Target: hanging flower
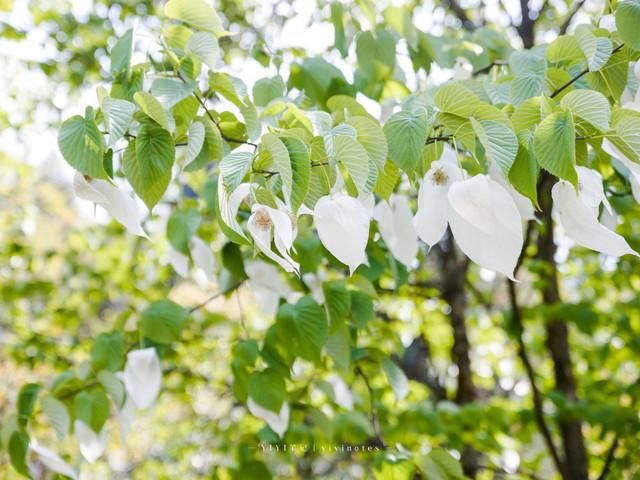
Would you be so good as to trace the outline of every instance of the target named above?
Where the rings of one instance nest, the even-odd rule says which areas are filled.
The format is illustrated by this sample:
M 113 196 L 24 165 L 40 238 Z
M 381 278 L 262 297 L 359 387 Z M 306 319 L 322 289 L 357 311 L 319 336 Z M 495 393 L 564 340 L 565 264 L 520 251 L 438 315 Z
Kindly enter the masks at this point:
M 341 262 L 348 266 L 352 274 L 359 265 L 367 264 L 366 247 L 368 241 L 370 216 L 367 210 L 359 200 L 342 193 L 336 193 L 322 197 L 318 200 L 313 211 L 314 221 L 321 242 L 328 251 Z
M 607 14 L 609 15 L 605 15 L 600 19 L 599 24 L 599 28 L 605 29 L 609 31 L 610 32 L 616 32 L 617 28 L 615 19 L 615 15 L 611 14 Z
M 135 199 L 108 181 L 97 179 L 92 179 L 77 172 L 74 177 L 73 186 L 75 194 L 81 199 L 90 201 L 103 207 L 113 218 L 124 226 L 130 234 L 147 237 L 141 225 L 138 213 Z
M 47 478 L 46 472 L 59 474 L 70 478 L 74 480 L 78 478 L 77 474 L 72 467 L 53 451 L 40 445 L 34 439 L 29 443 L 29 452 L 27 456 L 29 472 L 33 478 Z
M 317 303 L 323 305 L 325 302 L 325 298 L 324 293 L 323 284 L 328 278 L 327 272 L 324 270 L 318 270 L 317 273 L 306 273 L 302 275 L 302 279 L 305 284 L 309 289 L 312 297 Z
M 215 260 L 211 247 L 200 238 L 195 235 L 189 242 L 190 253 L 197 273 L 201 273 L 208 281 L 214 280 Z
M 249 411 L 256 417 L 266 422 L 272 430 L 282 438 L 288 427 L 290 414 L 290 409 L 287 402 L 283 402 L 278 413 L 270 411 L 256 403 L 250 396 L 247 403 Z
M 189 277 L 189 257 L 181 252 L 171 247 L 170 246 L 167 255 L 167 260 L 176 273 L 182 277 L 185 278 Z
M 602 181 L 599 172 L 583 167 L 578 167 L 578 191 L 569 183 L 563 180 L 558 181 L 552 188 L 552 198 L 561 225 L 567 236 L 579 245 L 612 256 L 620 256 L 626 254 L 637 254 L 628 244 L 623 237 L 607 228 L 598 221 L 599 205 L 604 202 L 608 208 L 602 185 Z
M 265 205 L 257 204 L 253 204 L 252 213 L 247 223 L 247 227 L 253 238 L 256 246 L 266 256 L 277 263 L 287 272 L 292 272 L 299 273 L 299 264 L 292 259 L 289 252 L 292 250 L 295 236 L 294 229 L 294 225 L 288 213 Z M 272 239 L 274 242 L 278 253 L 274 252 L 271 247 Z
M 106 430 L 103 428 L 100 433 L 96 433 L 93 429 L 88 426 L 81 420 L 75 420 L 74 425 L 75 434 L 78 441 L 81 454 L 86 461 L 93 464 L 97 459 L 101 457 L 106 448 Z
M 248 277 L 249 286 L 251 291 L 255 297 L 260 308 L 266 315 L 275 316 L 281 298 L 289 298 L 293 291 L 282 279 L 279 269 L 272 264 L 258 260 L 245 262 L 244 267 Z
M 468 80 L 472 78 L 473 72 L 473 67 L 469 60 L 464 57 L 457 57 L 453 69 L 453 80 Z
M 342 378 L 337 375 L 331 375 L 326 379 L 329 384 L 333 387 L 334 398 L 334 402 L 346 410 L 352 411 L 354 402 L 352 393 L 347 384 Z
M 418 192 L 418 209 L 412 222 L 419 237 L 431 248 L 441 240 L 446 231 L 449 215 L 448 193 L 451 185 L 463 179 L 463 172 L 452 160 L 449 155 L 446 159 L 434 161 L 423 179 Z
M 482 267 L 502 273 L 514 281 L 513 273 L 523 245 L 522 221 L 514 201 L 510 194 L 498 183 L 486 175 L 477 175 L 469 179 L 453 183 L 448 191 L 449 215 L 449 224 L 456 242 L 464 253 L 473 261 Z
M 412 220 L 412 214 L 408 200 L 405 196 L 397 195 L 392 195 L 389 202 L 383 201 L 377 204 L 373 213 L 373 217 L 376 221 L 381 235 L 392 255 L 399 261 L 408 267 L 415 258 L 418 251 L 418 238 Z
M 226 188 L 223 182 L 222 175 L 220 175 L 218 181 L 218 205 L 222 222 L 242 238 L 248 240 L 236 218 L 241 204 L 248 197 L 251 192 L 251 184 L 247 183 L 240 184 L 235 190 L 228 195 L 226 193 Z
M 135 403 L 130 395 L 128 394 L 123 406 L 116 410 L 116 415 L 120 428 L 121 437 L 123 441 L 127 438 L 135 420 L 136 412 L 136 407 Z
M 189 242 L 189 247 L 190 253 L 195 269 L 195 273 L 205 278 L 209 282 L 214 279 L 215 259 L 212 249 L 201 238 L 194 236 Z M 186 278 L 190 277 L 190 257 L 175 249 L 170 247 L 167 256 L 167 261 L 180 276 Z
M 130 351 L 127 355 L 127 361 L 124 368 L 123 381 L 127 393 L 132 399 L 137 408 L 146 408 L 155 402 L 160 390 L 161 385 L 162 373 L 160 362 L 155 348 L 151 347 L 149 348 Z

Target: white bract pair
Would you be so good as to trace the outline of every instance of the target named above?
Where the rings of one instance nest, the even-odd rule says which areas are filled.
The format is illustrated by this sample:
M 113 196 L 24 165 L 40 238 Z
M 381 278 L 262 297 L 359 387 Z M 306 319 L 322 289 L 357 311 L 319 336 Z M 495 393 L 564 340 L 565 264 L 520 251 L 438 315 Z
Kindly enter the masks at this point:
M 342 193 L 338 192 L 323 197 L 318 200 L 313 211 L 304 206 L 300 208 L 299 215 L 306 214 L 312 215 L 320 239 L 325 248 L 340 261 L 349 267 L 352 273 L 360 264 L 367 263 L 365 251 L 369 234 L 370 213 L 361 201 Z M 280 266 L 287 272 L 299 274 L 299 264 L 292 259 L 290 254 L 293 250 L 293 243 L 297 234 L 296 218 L 285 204 L 279 201 L 277 208 L 253 202 L 251 209 L 252 213 L 247 222 L 247 228 L 257 249 Z M 230 195 L 225 195 L 223 181 L 219 182 L 219 203 L 222 219 L 225 224 L 244 239 L 248 239 L 236 218 L 242 202 L 251 196 L 251 184 L 240 184 Z M 275 250 L 271 248 L 274 243 Z
M 613 213 L 604 192 L 600 174 L 594 170 L 583 167 L 577 167 L 578 179 L 578 191 L 569 183 L 563 180 L 558 181 L 552 188 L 552 198 L 559 221 L 566 235 L 579 245 L 612 256 L 621 256 L 627 254 L 637 254 L 622 236 L 609 229 L 598 221 L 600 204 L 603 204 L 609 213 Z
M 298 292 L 296 292 L 284 281 L 278 268 L 272 264 L 259 260 L 253 260 L 245 262 L 244 267 L 248 280 L 250 290 L 262 312 L 272 318 L 276 314 L 281 298 L 286 299 L 288 303 L 293 303 Z
M 474 262 L 485 268 L 502 273 L 512 279 L 523 244 L 522 219 L 512 195 L 498 182 L 486 175 L 480 174 L 465 180 L 463 170 L 452 161 L 446 159 L 433 162 L 429 170 L 424 177 L 418 194 L 418 209 L 414 219 L 415 229 L 422 240 L 431 248 L 444 237 L 448 225 L 461 250 Z
M 203 278 L 206 282 L 210 282 L 214 280 L 215 268 L 215 258 L 211 247 L 199 237 L 193 236 L 189 242 L 189 251 L 194 267 L 194 275 L 196 279 Z M 190 277 L 190 257 L 175 249 L 171 248 L 168 253 L 168 262 L 179 275 L 185 278 Z
M 135 198 L 131 196 L 108 181 L 86 177 L 82 173 L 76 172 L 73 182 L 74 193 L 80 198 L 84 200 L 90 201 L 104 208 L 113 218 L 124 226 L 131 234 L 145 237 L 147 236 L 141 225 L 140 219 Z
M 248 408 L 252 415 L 266 422 L 272 430 L 282 438 L 288 427 L 290 415 L 290 408 L 288 402 L 283 402 L 279 412 L 274 412 L 263 407 L 258 404 L 249 396 L 247 403 Z
M 277 208 L 257 203 L 252 204 L 252 213 L 247 222 L 247 229 L 251 235 L 254 244 L 259 251 L 282 267 L 288 273 L 299 273 L 299 264 L 292 259 L 290 254 L 296 234 L 295 224 L 290 209 L 280 201 Z M 248 241 L 248 239 L 236 218 L 242 202 L 250 199 L 252 192 L 252 185 L 247 183 L 241 184 L 228 195 L 221 174 L 218 185 L 218 199 L 221 218 L 224 223 L 242 238 Z M 276 251 L 272 249 L 271 242 L 275 243 Z
M 160 391 L 162 374 L 161 366 L 155 348 L 146 348 L 128 352 L 124 371 L 118 374 L 124 385 L 127 397 L 123 406 L 118 409 L 117 415 L 120 423 L 123 436 L 127 435 L 135 416 L 135 409 L 142 409 L 147 408 L 155 402 Z M 86 461 L 93 463 L 102 456 L 106 448 L 107 432 L 104 428 L 98 433 L 78 418 L 74 423 L 74 431 L 79 444 L 80 452 Z
M 419 249 L 418 238 L 413 222 L 413 214 L 410 207 L 408 197 L 401 195 L 392 195 L 388 201 L 382 201 L 376 205 L 372 216 L 376 220 L 380 234 L 392 255 L 400 262 L 409 267 L 416 257 Z
M 32 478 L 48 478 L 47 472 L 59 474 L 70 478 L 76 480 L 78 476 L 74 469 L 57 454 L 53 451 L 41 445 L 36 440 L 31 440 L 27 457 L 27 465 Z

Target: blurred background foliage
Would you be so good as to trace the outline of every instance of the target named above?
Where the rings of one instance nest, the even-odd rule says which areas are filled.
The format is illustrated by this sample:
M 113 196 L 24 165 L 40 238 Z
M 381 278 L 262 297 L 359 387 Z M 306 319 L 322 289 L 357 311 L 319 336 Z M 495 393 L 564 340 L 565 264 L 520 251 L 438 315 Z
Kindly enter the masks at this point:
M 160 1 L 0 1 L 0 38 L 0 219 L 0 418 L 13 412 L 18 388 L 26 382 L 50 383 L 57 374 L 87 361 L 95 336 L 136 321 L 138 314 L 153 301 L 168 297 L 184 305 L 197 305 L 216 292 L 218 286 L 179 277 L 167 263 L 166 209 L 147 222 L 152 242 L 126 235 L 122 228 L 72 199 L 69 171 L 55 150 L 55 129 L 62 119 L 94 98 L 91 87 L 109 77 L 107 52 L 124 30 L 138 23 L 142 37 L 159 28 Z M 442 267 L 432 257 L 410 278 L 382 259 L 375 313 L 357 333 L 360 348 L 374 347 L 396 362 L 410 379 L 408 396 L 398 400 L 383 370 L 364 366 L 365 372 L 344 371 L 339 374 L 353 394 L 354 409 L 345 408 L 336 397 L 334 373 L 328 368 L 299 368 L 289 389 L 307 404 L 292 403 L 294 420 L 285 440 L 291 443 L 366 443 L 375 434 L 368 416 L 372 400 L 388 445 L 401 442 L 407 450 L 439 445 L 461 453 L 468 447 L 479 452 L 478 478 L 551 478 L 554 471 L 535 423 L 529 383 L 517 353 L 520 331 L 511 314 L 506 286 L 488 273 L 472 268 L 466 278 L 466 319 L 475 397 L 470 403 L 457 398 L 458 367 L 452 354 L 451 308 L 441 294 Z M 83 478 L 364 478 L 374 472 L 377 478 L 407 478 L 413 470 L 389 455 L 310 454 L 261 452 L 257 444 L 276 440 L 273 433 L 236 401 L 232 387 L 234 346 L 260 337 L 273 320 L 260 314 L 249 288 L 243 287 L 231 297 L 217 299 L 193 315 L 182 339 L 163 352 L 163 389 L 157 408 L 139 417 L 127 441 L 122 443 L 114 426 L 107 455 L 94 465 L 82 464 Z M 479 1 L 408 2 L 400 6 L 364 0 L 347 3 L 220 0 L 215 4 L 236 39 L 222 42 L 226 64 L 242 73 L 244 66 L 257 65 L 276 71 L 298 62 L 290 71 L 293 86 L 318 80 L 318 66 L 304 59 L 314 55 L 354 65 L 354 36 L 371 27 L 371 17 L 404 35 L 397 9 L 408 14 L 420 29 L 417 50 L 406 59 L 416 68 L 410 81 L 398 70 L 380 73 L 391 77 L 381 92 L 374 91 L 381 84 L 354 77 L 358 90 L 392 103 L 429 80 L 436 57 L 441 68 L 452 67 L 457 57 L 465 56 L 477 70 L 505 57 L 510 49 L 534 40 L 545 42 L 608 8 L 599 1 L 529 1 L 536 31 L 530 39 L 520 16 L 520 3 Z M 552 417 L 577 416 L 583 420 L 593 479 L 603 470 L 612 443 L 617 444 L 609 478 L 638 478 L 640 459 L 638 412 L 640 332 L 640 269 L 637 259 L 625 257 L 614 263 L 587 250 L 562 246 L 557 255 L 565 303 L 545 305 L 539 297 L 536 272 L 546 266 L 533 258 L 524 266 L 531 273 L 521 297 L 526 342 L 544 398 L 545 412 Z M 544 319 L 559 315 L 569 326 L 579 402 L 571 402 L 554 390 L 553 367 L 546 352 Z M 630 239 L 640 229 L 639 208 L 630 195 L 621 195 L 613 204 L 623 220 L 619 231 Z M 168 202 L 183 207 L 197 205 L 212 217 L 206 202 L 175 191 Z M 42 443 L 57 444 L 46 419 L 37 416 L 34 426 Z M 73 439 L 67 438 L 58 450 L 66 452 L 73 463 L 79 456 Z M 0 478 L 15 478 L 4 454 L 0 458 Z M 320 24 L 327 28 L 312 30 L 321 37 L 301 39 L 306 27 Z M 204 226 L 201 234 L 215 243 L 215 230 Z M 319 248 L 310 244 L 310 260 Z M 327 52 L 312 52 L 320 44 Z M 320 85 L 317 101 L 326 93 Z

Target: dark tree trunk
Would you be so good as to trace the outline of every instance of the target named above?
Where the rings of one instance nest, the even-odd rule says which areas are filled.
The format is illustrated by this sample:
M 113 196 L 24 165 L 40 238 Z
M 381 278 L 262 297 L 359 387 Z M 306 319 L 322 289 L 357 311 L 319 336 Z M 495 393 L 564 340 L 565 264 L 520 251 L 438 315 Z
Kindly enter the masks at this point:
M 470 357 L 470 345 L 467 333 L 466 320 L 467 299 L 465 290 L 466 276 L 468 265 L 467 259 L 457 255 L 452 235 L 448 230 L 447 237 L 441 244 L 440 258 L 441 290 L 443 299 L 447 302 L 451 309 L 449 314 L 453 335 L 452 359 L 458 369 L 457 386 L 455 401 L 461 405 L 472 402 L 477 398 L 476 390 L 473 381 Z M 479 452 L 467 445 L 462 452 L 461 461 L 465 475 L 473 478 L 477 475 L 480 456 Z
M 533 47 L 535 43 L 535 19 L 530 18 L 531 12 L 528 6 L 528 0 L 520 0 L 521 10 L 521 23 L 516 28 L 521 39 L 522 39 L 524 48 L 529 49 Z
M 542 223 L 537 243 L 538 249 L 538 257 L 548 264 L 542 295 L 545 306 L 552 305 L 561 302 L 558 284 L 557 271 L 555 260 L 556 247 L 553 234 L 551 188 L 554 182 L 554 178 L 547 174 L 543 174 L 539 190 L 539 199 L 542 210 Z M 569 336 L 568 327 L 562 318 L 548 318 L 546 324 L 547 346 L 551 354 L 554 366 L 556 389 L 572 402 L 577 401 L 576 385 L 570 353 Z M 559 423 L 564 451 L 564 470 L 561 474 L 565 480 L 588 480 L 588 462 L 580 420 L 573 418 L 560 418 Z

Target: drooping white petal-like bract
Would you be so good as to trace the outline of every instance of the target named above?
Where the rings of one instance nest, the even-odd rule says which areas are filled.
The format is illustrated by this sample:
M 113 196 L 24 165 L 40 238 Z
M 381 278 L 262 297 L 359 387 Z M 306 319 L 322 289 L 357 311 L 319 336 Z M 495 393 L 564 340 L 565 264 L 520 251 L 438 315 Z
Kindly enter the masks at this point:
M 471 79 L 473 72 L 473 67 L 471 63 L 464 57 L 457 57 L 453 69 L 453 76 L 454 80 L 467 80 Z
M 368 211 L 359 200 L 341 193 L 336 193 L 322 197 L 318 200 L 314 209 L 314 222 L 320 239 L 325 248 L 341 262 L 348 266 L 351 273 L 360 265 L 368 263 L 365 251 L 368 240 L 370 216 Z
M 218 181 L 218 204 L 222 222 L 247 241 L 247 238 L 236 218 L 241 204 L 248 196 L 251 192 L 251 184 L 247 183 L 240 184 L 229 194 L 226 193 L 226 189 L 224 185 L 222 175 L 220 175 Z
M 418 209 L 413 220 L 414 227 L 421 240 L 431 247 L 438 243 L 446 231 L 449 215 L 448 193 L 451 185 L 463 179 L 463 172 L 458 166 L 450 161 L 439 160 L 433 162 L 429 170 L 425 175 L 419 189 L 418 198 Z
M 36 441 L 32 440 L 29 445 L 29 449 L 28 462 L 29 470 L 33 478 L 46 478 L 46 474 L 42 470 L 43 466 L 49 472 L 63 475 L 74 480 L 77 479 L 77 474 L 72 467 L 61 458 L 58 454 L 51 450 L 38 444 Z
M 381 201 L 374 209 L 373 216 L 377 223 L 381 235 L 392 255 L 399 261 L 408 267 L 415 258 L 418 251 L 418 238 L 412 220 L 413 216 L 409 205 L 407 197 L 400 195 L 392 195 L 389 202 Z
M 109 182 L 104 180 L 96 179 L 89 179 L 80 173 L 77 172 L 74 177 L 73 186 L 75 194 L 81 199 L 90 201 L 103 207 L 113 218 L 124 226 L 131 234 L 145 237 L 147 236 L 142 228 L 135 199 Z
M 263 312 L 268 315 L 273 316 L 276 312 L 279 305 L 280 298 L 286 298 L 292 293 L 292 289 L 283 280 L 277 267 L 269 263 L 258 260 L 244 262 L 245 272 L 247 273 L 250 290 L 256 298 L 258 304 Z
M 263 254 L 278 264 L 287 272 L 299 272 L 299 264 L 291 258 L 290 254 L 295 237 L 295 230 L 292 220 L 287 212 L 264 205 L 258 204 L 254 204 L 252 210 L 252 214 L 248 220 L 247 227 L 253 238 L 256 246 Z M 274 252 L 271 247 L 272 239 L 279 253 Z
M 116 417 L 120 426 L 120 430 L 122 441 L 126 440 L 135 420 L 136 414 L 136 406 L 131 396 L 128 395 L 122 408 L 116 410 Z
M 250 396 L 247 403 L 249 411 L 255 416 L 265 421 L 269 426 L 281 438 L 288 428 L 290 413 L 290 409 L 287 402 L 283 402 L 279 412 L 278 413 L 270 411 L 256 403 Z
M 195 268 L 203 273 L 209 281 L 213 280 L 214 276 L 215 262 L 215 258 L 212 250 L 210 246 L 204 242 L 201 238 L 194 236 L 189 243 L 191 257 L 194 263 Z
M 123 382 L 127 393 L 132 399 L 137 408 L 146 408 L 155 402 L 160 390 L 161 385 L 162 373 L 160 362 L 155 348 L 151 347 L 146 349 L 132 350 L 127 355 L 127 361 L 124 369 Z
M 80 453 L 87 462 L 93 463 L 102 456 L 106 448 L 107 433 L 104 428 L 99 434 L 95 432 L 81 420 L 75 420 L 74 425 L 75 434 L 79 444 Z
M 579 245 L 608 255 L 619 256 L 626 254 L 637 254 L 631 248 L 623 237 L 605 227 L 598 220 L 598 210 L 602 199 L 598 199 L 599 195 L 596 186 L 593 182 L 595 178 L 587 168 L 578 170 L 579 184 L 579 192 L 568 182 L 561 180 L 552 187 L 552 197 L 555 209 L 558 215 L 560 223 L 566 235 Z M 603 185 L 600 183 L 600 191 Z
M 449 190 L 449 223 L 454 237 L 461 250 L 473 261 L 482 267 L 502 273 L 511 279 L 523 245 L 522 220 L 511 195 L 498 183 L 486 175 L 477 175 L 467 180 L 454 183 Z
M 615 15 L 611 14 L 607 14 L 609 15 L 605 15 L 600 19 L 599 24 L 600 28 L 608 30 L 610 32 L 616 32 L 617 28 L 615 19 Z
M 171 247 L 170 246 L 167 255 L 167 261 L 178 274 L 186 279 L 189 275 L 189 257 L 177 250 Z

